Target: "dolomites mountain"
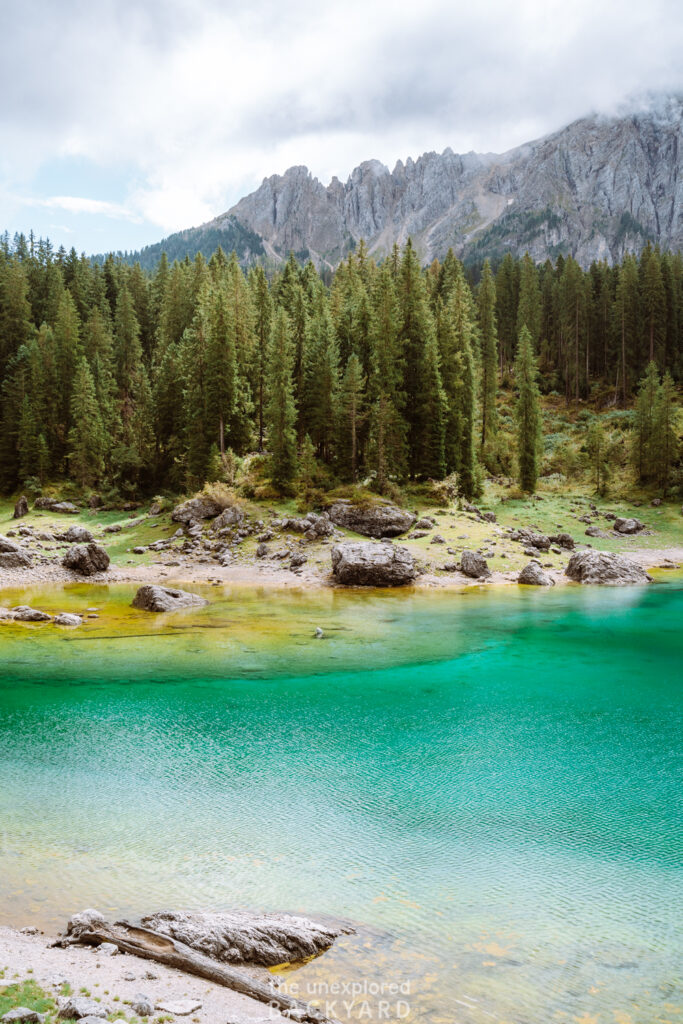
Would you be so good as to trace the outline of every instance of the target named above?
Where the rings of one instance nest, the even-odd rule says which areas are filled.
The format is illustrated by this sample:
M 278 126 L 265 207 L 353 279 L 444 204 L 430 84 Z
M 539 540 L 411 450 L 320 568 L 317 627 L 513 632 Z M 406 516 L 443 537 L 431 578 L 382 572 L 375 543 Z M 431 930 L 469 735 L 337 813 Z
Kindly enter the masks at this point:
M 292 249 L 300 259 L 311 258 L 317 266 L 335 266 L 363 237 L 373 255 L 380 257 L 411 236 L 425 264 L 453 247 L 462 258 L 494 257 L 508 250 L 519 256 L 528 250 L 536 261 L 571 254 L 586 268 L 594 259 L 620 260 L 626 250 L 639 250 L 649 238 L 664 248 L 683 249 L 683 97 L 669 97 L 655 109 L 618 118 L 586 117 L 557 132 L 499 155 L 455 154 L 450 149 L 397 163 L 392 171 L 374 159 L 358 166 L 344 184 L 335 177 L 326 187 L 304 167 L 292 167 L 283 174 L 266 178 L 258 189 L 214 221 L 181 235 L 189 253 L 202 232 L 212 238 L 225 236 L 224 247 L 230 249 L 233 236 L 250 239 L 237 254 L 247 262 L 259 256 L 281 261 Z

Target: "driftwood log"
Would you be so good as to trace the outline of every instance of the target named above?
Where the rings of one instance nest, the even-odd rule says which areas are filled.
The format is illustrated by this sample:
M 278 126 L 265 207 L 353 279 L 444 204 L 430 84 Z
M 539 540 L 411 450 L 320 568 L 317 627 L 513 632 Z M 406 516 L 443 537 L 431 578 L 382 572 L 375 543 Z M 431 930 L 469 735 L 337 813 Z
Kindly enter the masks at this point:
M 206 979 L 273 1007 L 292 1019 L 303 1024 L 338 1024 L 307 1003 L 279 992 L 264 982 L 250 977 L 231 965 L 217 962 L 175 939 L 146 928 L 134 926 L 125 921 L 109 923 L 97 912 L 87 911 L 71 920 L 66 937 L 60 939 L 55 945 L 87 944 L 97 946 L 106 942 L 115 944 L 122 952 L 153 961 Z

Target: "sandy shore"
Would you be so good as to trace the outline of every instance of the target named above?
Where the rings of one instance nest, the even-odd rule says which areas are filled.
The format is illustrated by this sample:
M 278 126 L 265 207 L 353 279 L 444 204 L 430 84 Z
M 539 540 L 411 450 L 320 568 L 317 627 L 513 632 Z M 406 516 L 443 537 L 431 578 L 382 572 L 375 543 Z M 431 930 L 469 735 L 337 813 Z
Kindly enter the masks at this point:
M 28 935 L 14 929 L 0 926 L 0 968 L 5 968 L 5 983 L 30 977 L 50 994 L 56 996 L 64 982 L 68 982 L 75 995 L 85 988 L 93 999 L 98 999 L 112 1012 L 119 1010 L 127 1018 L 134 1015 L 128 1004 L 139 994 L 145 995 L 155 1005 L 169 1001 L 191 1000 L 201 1003 L 201 1007 L 186 1016 L 178 1016 L 177 1020 L 190 1020 L 198 1024 L 285 1024 L 289 1020 L 272 1008 L 218 985 L 136 957 L 122 954 L 108 955 L 93 948 L 73 946 L 66 949 L 49 948 L 54 938 L 42 934 Z M 159 1009 L 155 1016 L 177 1018 Z

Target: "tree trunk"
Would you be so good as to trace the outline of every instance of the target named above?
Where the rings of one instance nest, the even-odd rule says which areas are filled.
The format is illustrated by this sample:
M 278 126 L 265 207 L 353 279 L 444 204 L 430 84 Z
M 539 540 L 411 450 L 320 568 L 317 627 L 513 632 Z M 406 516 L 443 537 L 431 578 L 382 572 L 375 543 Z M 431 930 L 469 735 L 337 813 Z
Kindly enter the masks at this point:
M 77 938 L 63 940 L 57 944 L 64 945 L 83 943 L 97 946 L 104 942 L 114 943 L 123 952 L 156 962 L 206 979 L 282 1011 L 292 1011 L 293 1019 L 310 1024 L 337 1024 L 306 1003 L 286 995 L 257 979 L 249 977 L 233 966 L 216 961 L 175 939 L 149 929 L 133 926 L 123 920 L 114 924 L 104 923 L 94 930 L 80 933 Z

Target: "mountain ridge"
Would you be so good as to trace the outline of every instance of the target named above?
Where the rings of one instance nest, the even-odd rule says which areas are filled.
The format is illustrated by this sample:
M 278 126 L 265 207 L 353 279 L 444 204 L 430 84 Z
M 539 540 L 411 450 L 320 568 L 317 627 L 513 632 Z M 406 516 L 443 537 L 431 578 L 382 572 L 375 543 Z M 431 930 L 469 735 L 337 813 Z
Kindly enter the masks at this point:
M 325 186 L 302 164 L 265 178 L 259 187 L 212 221 L 176 234 L 130 259 L 181 240 L 188 253 L 199 251 L 202 237 L 219 240 L 225 249 L 234 249 L 243 263 L 267 259 L 279 264 L 293 250 L 300 260 L 311 258 L 317 267 L 333 267 L 364 238 L 371 255 L 381 258 L 410 236 L 424 263 L 443 258 L 451 246 L 464 261 L 498 257 L 508 250 L 517 256 L 528 250 L 536 261 L 572 254 L 585 269 L 593 260 L 619 261 L 626 251 L 639 251 L 647 240 L 675 250 L 683 247 L 683 96 L 670 96 L 656 108 L 620 116 L 588 115 L 554 132 L 499 154 L 455 153 L 451 148 L 397 161 L 392 170 L 375 158 L 361 162 L 342 183 L 336 176 Z

